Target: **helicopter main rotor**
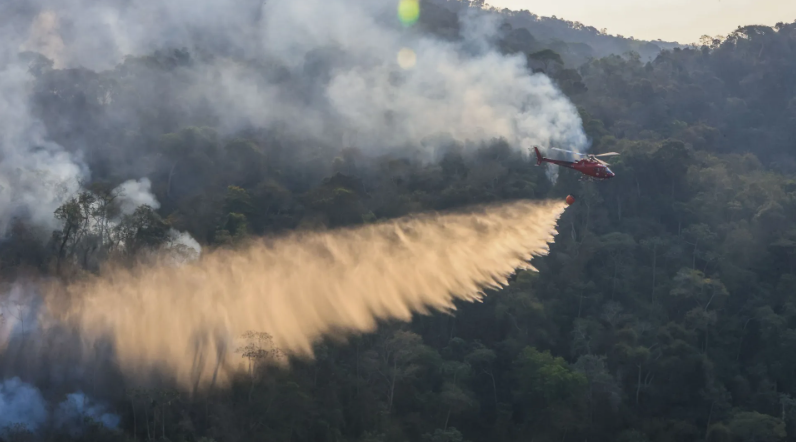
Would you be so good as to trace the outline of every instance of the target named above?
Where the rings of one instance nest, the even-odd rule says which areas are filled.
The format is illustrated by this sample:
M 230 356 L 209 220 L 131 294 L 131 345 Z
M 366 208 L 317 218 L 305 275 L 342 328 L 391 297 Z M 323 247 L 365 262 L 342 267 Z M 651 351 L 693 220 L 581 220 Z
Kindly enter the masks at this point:
M 616 152 L 611 152 L 599 154 L 586 154 L 567 150 L 556 148 L 552 148 L 550 149 L 577 155 L 583 157 L 589 158 L 599 162 L 607 166 L 609 164 L 603 161 L 598 159 L 598 157 L 602 157 L 620 155 Z

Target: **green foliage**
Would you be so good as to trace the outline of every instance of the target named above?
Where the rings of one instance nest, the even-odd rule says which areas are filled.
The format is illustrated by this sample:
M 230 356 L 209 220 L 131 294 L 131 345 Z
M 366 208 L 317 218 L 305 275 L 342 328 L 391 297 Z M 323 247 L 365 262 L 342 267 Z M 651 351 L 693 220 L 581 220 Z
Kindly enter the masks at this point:
M 224 202 L 224 210 L 228 213 L 236 213 L 250 216 L 255 212 L 255 208 L 249 195 L 245 189 L 235 186 L 229 186 L 227 189 L 227 193 Z
M 732 434 L 728 427 L 723 424 L 717 424 L 711 426 L 707 433 L 706 442 L 732 442 Z
M 582 392 L 587 383 L 587 378 L 581 373 L 573 372 L 563 358 L 552 356 L 549 351 L 541 352 L 531 347 L 526 347 L 521 353 L 515 363 L 515 375 L 517 379 L 518 393 L 526 397 L 540 398 L 546 402 L 565 401 Z
M 729 423 L 729 428 L 736 440 L 743 442 L 776 442 L 785 440 L 786 434 L 785 427 L 785 423 L 778 419 L 767 415 L 756 412 L 738 412 Z
M 125 215 L 122 219 L 118 227 L 120 241 L 124 243 L 125 247 L 131 254 L 146 248 L 156 248 L 167 241 L 170 227 L 150 206 L 142 205 L 135 209 L 133 215 Z
M 422 442 L 469 442 L 464 439 L 461 433 L 454 427 L 451 427 L 446 429 L 437 429 L 432 433 L 427 433 L 423 435 Z
M 541 62 L 545 70 L 549 70 L 548 69 L 551 63 L 556 63 L 562 66 L 564 63 L 560 55 L 556 52 L 550 49 L 543 49 L 545 50 L 538 51 L 528 55 L 529 62 L 536 61 Z

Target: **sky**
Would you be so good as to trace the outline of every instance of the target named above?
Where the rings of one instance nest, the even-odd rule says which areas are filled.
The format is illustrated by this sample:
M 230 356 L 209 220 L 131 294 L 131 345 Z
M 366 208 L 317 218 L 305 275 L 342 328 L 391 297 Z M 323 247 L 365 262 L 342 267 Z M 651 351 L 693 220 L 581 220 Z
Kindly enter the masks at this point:
M 716 36 L 729 34 L 739 26 L 757 24 L 773 26 L 778 22 L 793 22 L 796 18 L 796 0 L 609 0 L 605 1 L 585 0 L 487 0 L 488 5 L 518 10 L 524 9 L 541 16 L 555 16 L 562 19 L 579 22 L 599 29 L 606 28 L 608 33 L 645 40 L 675 41 L 683 44 L 696 43 L 702 35 Z

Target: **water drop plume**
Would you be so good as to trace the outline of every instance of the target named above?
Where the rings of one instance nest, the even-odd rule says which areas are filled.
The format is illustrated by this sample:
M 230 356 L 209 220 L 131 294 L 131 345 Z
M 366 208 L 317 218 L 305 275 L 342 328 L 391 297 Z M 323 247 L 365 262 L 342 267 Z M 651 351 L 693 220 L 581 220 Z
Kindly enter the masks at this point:
M 233 374 L 246 370 L 245 358 L 234 350 L 243 345 L 238 339 L 248 330 L 271 334 L 274 346 L 289 355 L 312 357 L 312 344 L 326 336 L 342 336 L 375 330 L 378 319 L 410 320 L 413 313 L 453 310 L 455 300 L 476 301 L 482 299 L 484 289 L 502 287 L 517 268 L 536 270 L 529 264 L 533 257 L 547 254 L 557 232 L 556 225 L 566 206 L 563 201 L 520 201 L 474 208 L 462 212 L 422 214 L 354 228 L 317 232 L 297 232 L 277 238 L 259 239 L 239 249 L 209 252 L 197 261 L 177 267 L 168 265 L 143 265 L 131 268 L 109 268 L 99 275 L 50 292 L 47 301 L 49 314 L 79 329 L 87 346 L 107 338 L 113 345 L 118 364 L 129 376 L 140 376 L 157 369 L 188 389 L 228 383 Z

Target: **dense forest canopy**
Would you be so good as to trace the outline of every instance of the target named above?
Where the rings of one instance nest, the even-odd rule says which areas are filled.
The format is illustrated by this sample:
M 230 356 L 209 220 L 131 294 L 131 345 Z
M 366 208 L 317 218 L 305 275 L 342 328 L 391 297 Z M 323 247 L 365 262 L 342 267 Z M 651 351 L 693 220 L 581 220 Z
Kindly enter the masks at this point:
M 555 17 L 544 17 L 527 10 L 516 11 L 485 6 L 484 2 L 474 1 L 469 3 L 461 0 L 436 0 L 437 3 L 454 12 L 460 13 L 464 10 L 473 8 L 480 11 L 487 16 L 494 15 L 511 27 L 526 30 L 544 45 L 555 50 L 567 58 L 568 64 L 580 65 L 590 58 L 599 58 L 613 54 L 622 54 L 632 51 L 640 55 L 644 61 L 654 59 L 662 50 L 685 46 L 674 42 L 656 41 L 645 41 L 619 35 L 609 35 L 605 29 L 598 29 L 592 26 Z
M 133 53 L 116 65 L 88 67 L 106 43 L 81 40 L 79 19 L 59 28 L 68 51 L 27 51 L 22 70 L 4 45 L 0 121 L 0 274 L 3 284 L 3 334 L 14 324 L 13 340 L 0 356 L 5 381 L 0 386 L 0 423 L 3 440 L 346 441 L 354 442 L 575 441 L 665 442 L 672 441 L 796 441 L 796 193 L 796 23 L 743 27 L 722 38 L 704 38 L 700 46 L 678 48 L 659 42 L 628 42 L 579 24 L 565 25 L 524 12 L 476 10 L 479 4 L 422 1 L 419 21 L 407 32 L 453 43 L 495 64 L 462 63 L 469 71 L 408 86 L 399 72 L 377 72 L 388 80 L 363 89 L 364 98 L 389 86 L 394 93 L 346 109 L 369 123 L 357 134 L 346 113 L 327 113 L 329 81 L 340 66 L 379 66 L 376 41 L 355 52 L 330 45 L 271 61 L 249 57 L 256 35 L 223 35 L 223 25 L 198 36 L 181 27 L 197 44 Z M 517 199 L 562 198 L 570 193 L 577 201 L 561 218 L 550 255 L 533 261 L 539 272 L 519 271 L 505 290 L 489 292 L 483 303 L 460 303 L 454 315 L 417 315 L 411 323 L 383 323 L 374 333 L 316 345 L 316 358 L 279 371 L 265 364 L 279 353 L 262 331 L 254 331 L 245 350 L 253 369 L 227 389 L 191 396 L 167 384 L 139 386 L 112 373 L 83 371 L 54 343 L 30 343 L 26 330 L 37 326 L 21 309 L 29 280 L 70 281 L 98 272 L 105 262 L 131 262 L 167 244 L 187 255 L 245 244 L 250 238 L 293 231 L 354 226 L 409 214 Z M 581 122 L 591 152 L 617 151 L 610 164 L 617 176 L 609 182 L 579 182 L 575 172 L 560 171 L 556 181 L 528 160 L 516 140 L 497 132 L 470 144 L 447 138 L 399 136 L 414 108 L 396 92 L 428 97 L 413 123 L 435 118 L 446 99 L 472 87 L 486 94 L 485 108 L 505 98 L 488 83 L 445 85 L 443 80 L 491 78 L 497 72 L 515 75 L 501 93 L 536 91 L 553 102 L 572 102 L 581 121 L 549 140 L 561 146 L 578 138 Z M 488 41 L 506 58 L 490 57 L 480 44 L 478 21 L 495 25 Z M 254 2 L 243 2 L 222 19 L 234 24 Z M 47 348 L 47 365 L 24 356 L 30 347 Z M 54 54 L 72 54 L 83 66 L 61 67 Z M 27 33 L 20 24 L 0 18 L 6 35 Z M 16 5 L 8 13 L 32 20 L 36 8 Z M 451 118 L 441 120 L 470 137 L 467 123 Z M 548 120 L 533 115 L 529 132 L 544 129 Z M 382 103 L 398 102 L 393 113 L 373 115 Z M 368 135 L 368 127 L 398 128 Z M 54 408 L 49 420 L 41 409 Z

